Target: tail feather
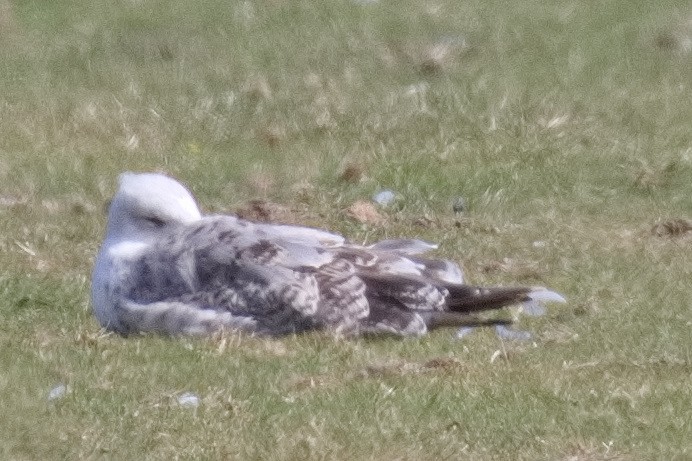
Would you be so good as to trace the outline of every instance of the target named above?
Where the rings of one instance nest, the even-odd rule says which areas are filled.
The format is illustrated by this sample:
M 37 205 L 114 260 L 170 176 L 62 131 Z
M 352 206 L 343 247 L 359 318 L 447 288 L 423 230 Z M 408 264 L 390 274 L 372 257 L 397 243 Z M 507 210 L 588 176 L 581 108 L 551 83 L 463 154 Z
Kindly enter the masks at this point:
M 447 300 L 447 305 L 450 310 L 456 312 L 474 312 L 498 309 L 509 305 L 522 303 L 530 299 L 530 294 L 534 289 L 530 287 L 492 287 L 486 288 L 474 286 L 458 285 L 448 287 L 449 293 Z
M 438 311 L 422 311 L 418 313 L 424 321 L 429 330 L 446 327 L 475 327 L 486 326 L 509 325 L 513 323 L 511 320 L 503 318 L 483 319 L 475 316 L 460 312 Z

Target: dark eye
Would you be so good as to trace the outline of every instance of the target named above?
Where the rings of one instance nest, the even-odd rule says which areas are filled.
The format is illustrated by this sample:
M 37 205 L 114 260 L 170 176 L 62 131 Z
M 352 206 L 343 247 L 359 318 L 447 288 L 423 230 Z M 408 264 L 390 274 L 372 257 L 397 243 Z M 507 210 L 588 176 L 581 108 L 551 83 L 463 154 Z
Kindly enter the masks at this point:
M 153 217 L 146 217 L 145 220 L 149 223 L 151 223 L 154 227 L 159 228 L 161 228 L 165 226 L 165 221 L 159 218 L 155 217 L 151 216 Z

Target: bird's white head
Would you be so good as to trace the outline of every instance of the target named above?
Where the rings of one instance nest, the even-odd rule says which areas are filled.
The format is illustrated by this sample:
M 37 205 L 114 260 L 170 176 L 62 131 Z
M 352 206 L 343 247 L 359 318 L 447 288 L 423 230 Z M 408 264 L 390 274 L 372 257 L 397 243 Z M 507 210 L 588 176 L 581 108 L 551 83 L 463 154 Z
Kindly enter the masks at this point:
M 110 205 L 108 217 L 107 240 L 114 241 L 132 240 L 145 241 L 159 236 L 162 230 L 176 225 L 189 224 L 202 218 L 196 203 L 190 192 L 180 183 L 162 174 L 148 173 L 135 173 L 127 172 L 120 175 L 119 182 L 119 188 Z

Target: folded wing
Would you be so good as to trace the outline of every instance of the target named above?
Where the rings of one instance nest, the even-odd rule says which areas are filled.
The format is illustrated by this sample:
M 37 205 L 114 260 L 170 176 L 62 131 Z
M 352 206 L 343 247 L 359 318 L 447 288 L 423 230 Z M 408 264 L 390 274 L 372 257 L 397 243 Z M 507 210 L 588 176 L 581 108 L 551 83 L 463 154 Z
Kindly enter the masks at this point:
M 436 246 L 417 240 L 386 240 L 367 247 L 348 243 L 339 235 L 311 228 L 252 223 L 229 216 L 215 216 L 177 228 L 156 243 L 133 263 L 123 290 L 121 307 L 128 331 L 155 330 L 172 334 L 203 333 L 225 326 L 273 335 L 287 334 L 313 329 L 325 329 L 345 334 L 388 333 L 399 335 L 421 335 L 434 327 L 484 324 L 489 321 L 476 319 L 471 313 L 529 301 L 536 289 L 528 287 L 483 288 L 464 285 L 462 271 L 451 261 L 428 258 L 420 255 Z M 149 305 L 150 317 L 145 317 Z

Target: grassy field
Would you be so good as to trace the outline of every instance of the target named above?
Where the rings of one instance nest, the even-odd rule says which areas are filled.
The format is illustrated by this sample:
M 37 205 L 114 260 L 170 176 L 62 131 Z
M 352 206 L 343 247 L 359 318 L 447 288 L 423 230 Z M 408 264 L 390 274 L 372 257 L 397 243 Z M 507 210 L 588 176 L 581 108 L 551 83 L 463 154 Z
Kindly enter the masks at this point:
M 687 1 L 498 1 L 218 0 L 0 1 L 0 402 L 0 459 L 267 459 L 692 460 L 692 231 L 684 226 L 692 216 L 692 9 Z M 471 282 L 491 284 L 542 284 L 569 298 L 542 318 L 521 318 L 519 327 L 533 332 L 532 341 L 504 341 L 487 329 L 458 340 L 447 330 L 414 340 L 337 340 L 317 334 L 273 340 L 229 334 L 207 339 L 122 338 L 101 333 L 88 304 L 90 271 L 105 225 L 104 209 L 122 170 L 164 171 L 187 182 L 207 212 L 232 212 L 259 198 L 275 204 L 271 217 L 337 229 L 359 243 L 395 236 L 416 236 L 442 244 L 438 254 L 462 261 Z M 393 189 L 398 199 L 375 221 L 354 219 L 346 210 L 382 189 Z M 189 391 L 199 397 L 199 406 L 182 406 L 179 398 Z M 451 206 L 461 196 L 467 209 L 456 215 Z

